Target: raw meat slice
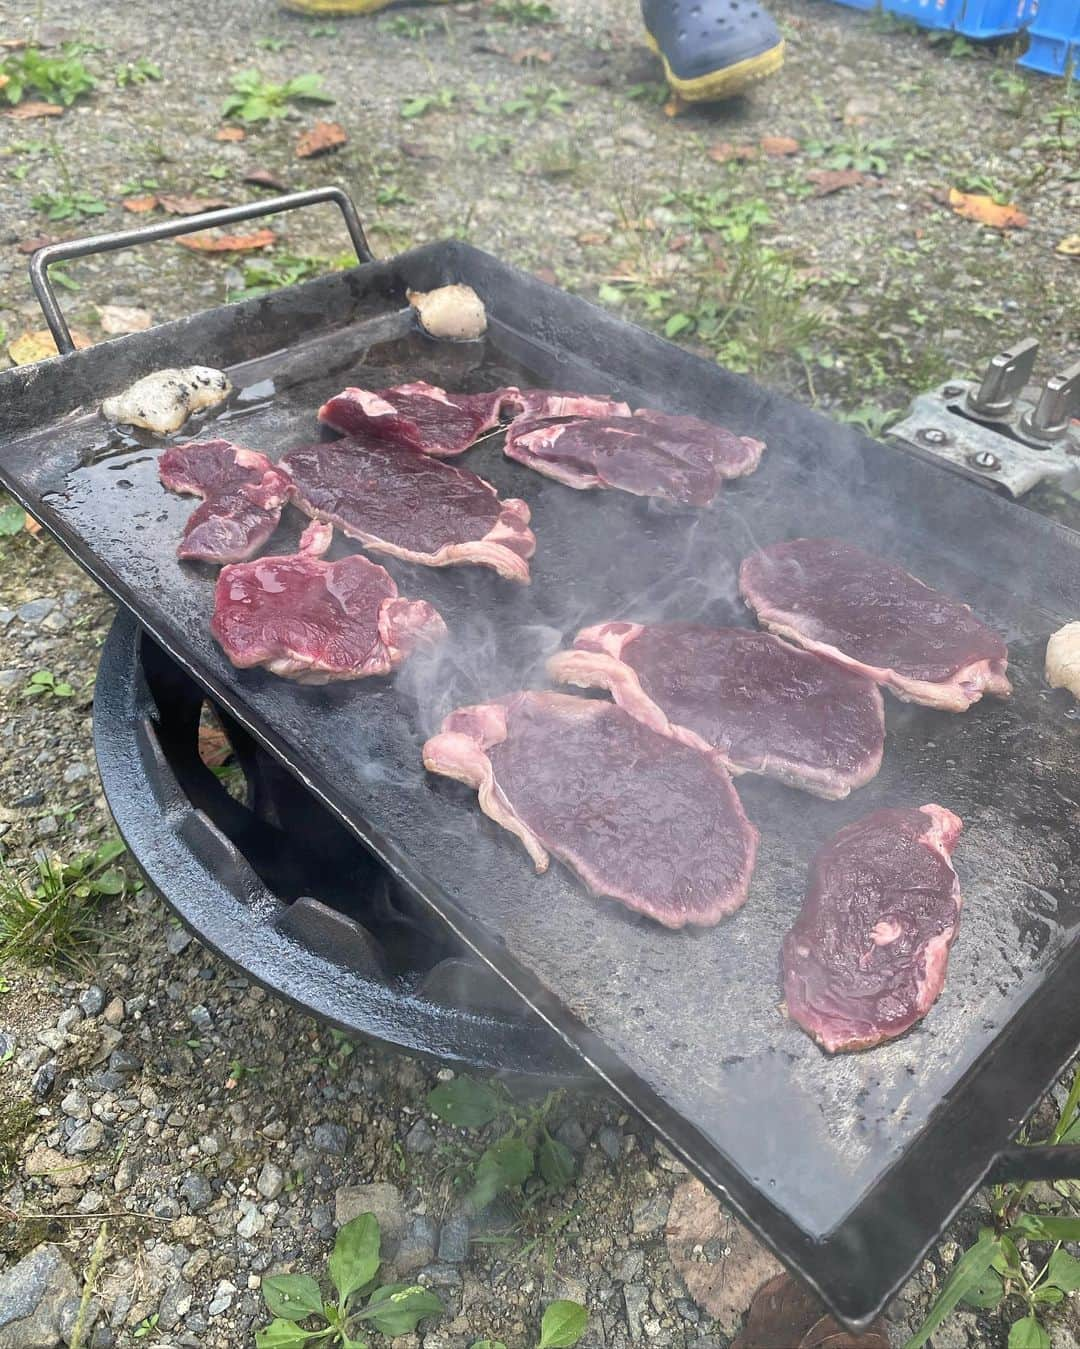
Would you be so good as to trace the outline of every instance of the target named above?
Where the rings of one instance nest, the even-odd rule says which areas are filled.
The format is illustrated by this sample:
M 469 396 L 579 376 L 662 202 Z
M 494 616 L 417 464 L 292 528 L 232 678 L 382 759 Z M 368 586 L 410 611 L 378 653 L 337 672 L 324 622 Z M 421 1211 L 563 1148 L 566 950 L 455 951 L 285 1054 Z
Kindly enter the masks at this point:
M 950 860 L 963 821 L 941 805 L 928 804 L 918 808 L 881 809 L 840 830 L 819 851 L 812 862 L 804 905 L 782 948 L 786 1012 L 829 1052 L 867 1048 L 904 1033 L 926 1014 L 944 986 L 950 947 L 957 933 L 961 907 L 960 886 Z
M 671 928 L 713 924 L 745 903 L 758 840 L 757 830 L 747 821 L 728 773 L 717 755 L 690 748 L 652 731 L 609 702 L 527 690 L 452 713 L 423 748 L 425 767 L 477 788 L 482 811 L 521 840 L 539 872 L 547 870 L 550 853 L 571 867 L 595 895 L 613 898 Z
M 158 466 L 161 484 L 177 493 L 204 497 L 204 501 L 189 517 L 177 555 L 182 558 L 220 563 L 237 562 L 253 557 L 271 536 L 280 521 L 282 509 L 289 498 L 289 480 L 287 474 L 259 452 L 234 445 L 223 439 L 189 442 L 171 447 L 159 457 Z
M 686 504 L 705 506 L 712 502 L 724 479 L 742 476 L 755 470 L 764 449 L 764 443 L 688 417 L 671 416 L 648 409 L 640 409 L 632 416 L 615 416 L 537 426 L 528 421 L 513 424 L 505 442 L 505 455 L 576 489 L 615 488 L 640 496 L 658 497 Z
M 1012 691 L 1006 674 L 1008 651 L 1004 641 L 975 617 L 970 608 L 927 586 L 896 565 L 839 540 L 797 539 L 767 547 L 743 561 L 739 581 L 741 593 L 764 627 L 888 687 L 900 699 L 948 711 L 963 711 L 987 693 L 1006 698 Z
M 497 427 L 506 390 L 501 389 L 477 395 L 454 394 L 422 381 L 376 391 L 350 387 L 324 404 L 317 413 L 321 421 L 348 435 L 370 435 L 434 456 L 444 457 L 457 455 L 468 449 L 484 431 Z
M 332 541 L 333 527 L 314 521 L 303 533 L 297 555 L 267 557 L 223 568 L 217 582 L 211 630 L 233 664 L 241 669 L 261 665 L 277 675 L 313 685 L 387 674 L 401 664 L 415 647 L 432 645 L 444 639 L 447 627 L 431 604 L 402 598 L 386 570 L 358 553 L 331 563 L 320 559 Z
M 503 411 L 511 411 L 516 422 L 520 423 L 568 418 L 596 418 L 631 415 L 628 404 L 605 397 L 539 389 L 519 389 L 510 387 L 501 391 Z
M 425 565 L 440 567 L 468 563 L 491 567 L 508 580 L 529 583 L 528 560 L 535 552 L 535 537 L 528 527 L 530 507 L 519 498 L 500 501 L 493 486 L 470 472 L 414 452 L 366 438 L 351 438 L 301 447 L 290 451 L 281 462 L 292 478 L 292 499 L 307 515 L 333 524 L 369 549 Z
M 883 699 L 875 683 L 768 634 L 742 629 L 716 629 L 680 623 L 646 625 L 614 621 L 581 630 L 572 650 L 556 653 L 547 664 L 552 679 L 577 686 L 608 688 L 617 704 L 650 728 L 703 750 L 716 750 L 732 773 L 747 771 L 766 775 L 826 798 L 841 799 L 873 778 L 881 767 L 884 739 Z

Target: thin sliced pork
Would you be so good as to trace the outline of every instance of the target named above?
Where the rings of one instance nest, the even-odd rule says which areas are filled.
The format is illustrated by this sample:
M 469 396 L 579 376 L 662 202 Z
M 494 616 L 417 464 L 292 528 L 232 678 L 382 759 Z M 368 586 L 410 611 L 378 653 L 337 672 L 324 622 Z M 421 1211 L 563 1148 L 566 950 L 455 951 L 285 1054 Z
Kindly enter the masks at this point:
M 527 503 L 518 499 L 499 500 L 494 486 L 464 469 L 369 438 L 348 438 L 300 447 L 289 452 L 281 462 L 292 478 L 292 500 L 308 516 L 331 523 L 371 550 L 432 567 L 468 564 L 490 567 L 507 579 L 526 584 L 529 580 L 528 560 L 535 551 L 535 537 L 529 527 L 530 512 Z
M 882 760 L 885 728 L 882 695 L 873 682 L 766 633 L 742 629 L 717 629 L 678 623 L 647 625 L 612 621 L 581 630 L 572 650 L 555 653 L 547 665 L 552 678 L 564 684 L 608 689 L 618 705 L 652 729 L 704 750 L 716 750 L 732 773 L 757 772 L 830 799 L 841 799 L 876 776 Z
M 948 711 L 963 711 L 987 693 L 1004 698 L 1012 692 L 1007 675 L 1008 650 L 1001 637 L 983 624 L 967 606 L 926 585 L 896 565 L 840 540 L 796 539 L 767 547 L 743 561 L 739 578 L 740 591 L 763 627 L 888 687 L 900 699 Z
M 570 867 L 594 894 L 614 899 L 670 928 L 713 924 L 745 903 L 758 840 L 719 756 L 694 749 L 648 729 L 609 702 L 531 690 L 453 712 L 422 750 L 426 768 L 476 788 L 482 811 L 522 841 L 538 872 L 546 871 L 552 854 Z
M 296 555 L 267 557 L 222 568 L 217 582 L 211 632 L 237 668 L 264 666 L 276 675 L 313 685 L 390 673 L 417 647 L 434 645 L 446 636 L 446 626 L 431 604 L 400 597 L 392 577 L 380 566 L 358 553 L 330 563 L 321 558 L 332 542 L 333 527 L 314 521 L 304 532 Z
M 190 515 L 177 553 L 183 559 L 223 563 L 243 561 L 255 555 L 273 534 L 289 496 L 289 475 L 260 453 L 221 439 L 206 441 L 193 441 L 170 447 L 159 458 L 158 467 L 161 484 L 175 493 L 203 497 L 203 503 Z
M 959 884 L 950 859 L 963 824 L 958 815 L 930 803 L 919 808 L 881 809 L 840 830 L 821 849 L 812 862 L 803 907 L 783 946 L 784 987 L 787 1013 L 829 1052 L 864 1049 L 904 1033 L 925 1015 L 944 987 L 950 947 L 957 934 L 962 902 Z

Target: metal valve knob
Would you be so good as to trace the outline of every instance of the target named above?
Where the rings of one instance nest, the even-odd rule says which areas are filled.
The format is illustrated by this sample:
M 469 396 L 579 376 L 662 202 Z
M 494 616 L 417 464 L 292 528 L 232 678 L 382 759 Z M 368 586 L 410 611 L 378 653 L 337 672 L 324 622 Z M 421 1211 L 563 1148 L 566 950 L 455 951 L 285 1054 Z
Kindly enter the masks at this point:
M 1001 419 L 1007 416 L 1031 376 L 1039 348 L 1037 339 L 1028 338 L 994 356 L 989 362 L 978 391 L 969 392 L 966 402 L 967 410 L 978 418 Z
M 1026 436 L 1041 441 L 1056 441 L 1065 436 L 1074 417 L 1080 416 L 1080 360 L 1049 379 L 1043 389 L 1035 410 L 1023 416 L 1020 425 L 1021 432 Z

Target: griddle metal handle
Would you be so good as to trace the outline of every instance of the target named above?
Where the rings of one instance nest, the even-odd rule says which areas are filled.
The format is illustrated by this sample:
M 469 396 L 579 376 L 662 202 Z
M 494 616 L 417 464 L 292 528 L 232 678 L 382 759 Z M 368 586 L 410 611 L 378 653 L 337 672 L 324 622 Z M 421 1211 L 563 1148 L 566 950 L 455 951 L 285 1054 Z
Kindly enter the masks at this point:
M 1025 1146 L 1017 1145 L 1005 1149 L 1000 1152 L 986 1179 L 992 1183 L 1024 1182 L 1029 1181 L 1080 1180 L 1080 1145 L 1067 1145 Z
M 224 226 L 324 203 L 334 203 L 340 208 L 358 259 L 361 263 L 374 260 L 355 206 L 348 194 L 338 186 L 327 186 L 137 227 L 48 245 L 36 250 L 31 257 L 29 265 L 31 283 L 60 354 L 69 354 L 76 348 L 48 277 L 48 267 L 55 263 L 158 241 L 214 227 Z

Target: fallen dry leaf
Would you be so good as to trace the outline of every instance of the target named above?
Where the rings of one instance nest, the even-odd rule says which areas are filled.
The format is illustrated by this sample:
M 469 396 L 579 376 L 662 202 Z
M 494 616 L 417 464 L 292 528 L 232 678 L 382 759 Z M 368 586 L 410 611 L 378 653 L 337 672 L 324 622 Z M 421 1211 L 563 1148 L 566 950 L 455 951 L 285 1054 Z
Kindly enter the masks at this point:
M 1000 230 L 1027 227 L 1029 220 L 1027 215 L 1013 204 L 1000 205 L 988 195 L 963 193 L 954 188 L 949 191 L 948 202 L 956 214 Z
M 215 136 L 215 140 L 222 142 L 239 142 L 245 140 L 247 133 L 242 127 L 236 126 L 223 126 L 216 131 Z
M 17 251 L 22 254 L 27 255 L 31 254 L 39 249 L 58 241 L 51 236 L 45 235 L 40 235 L 31 237 L 20 242 L 17 246 Z
M 728 141 L 721 141 L 709 147 L 707 151 L 710 158 L 719 163 L 725 163 L 731 160 L 746 161 L 756 159 L 758 152 L 757 147 L 749 144 L 737 145 Z
M 780 1264 L 743 1226 L 725 1212 L 716 1198 L 697 1180 L 688 1180 L 679 1185 L 673 1196 L 665 1230 L 668 1255 L 683 1279 L 693 1300 L 719 1322 L 721 1329 L 729 1335 L 735 1331 L 756 1290 L 782 1270 Z
M 761 150 L 769 157 L 783 157 L 797 154 L 800 148 L 800 143 L 792 137 L 782 136 L 769 136 L 761 138 L 759 143 Z
M 557 285 L 558 280 L 555 271 L 549 267 L 542 267 L 534 270 L 534 275 L 543 282 L 552 286 Z
M 158 203 L 167 213 L 177 215 L 191 215 L 224 207 L 230 204 L 223 199 L 213 198 L 201 198 L 193 195 L 177 194 L 159 194 Z
M 320 121 L 300 137 L 297 143 L 295 153 L 298 158 L 310 158 L 337 150 L 347 142 L 347 135 L 339 123 Z
M 813 183 L 815 188 L 814 195 L 820 197 L 863 184 L 866 180 L 866 175 L 855 169 L 829 170 L 812 170 L 806 175 L 809 182 Z
M 690 234 L 681 234 L 673 237 L 668 245 L 669 252 L 677 253 L 683 251 L 693 240 L 694 236 Z
M 51 358 L 58 354 L 55 342 L 51 334 L 47 329 L 25 332 L 8 344 L 8 354 L 15 365 L 27 365 Z M 92 345 L 90 338 L 73 328 L 70 333 L 76 349 L 82 349 Z
M 670 118 L 678 117 L 684 114 L 691 105 L 685 101 L 676 93 L 672 93 L 663 106 L 663 110 L 665 115 Z
M 25 532 L 36 538 L 41 533 L 42 525 L 32 516 L 25 513 L 23 527 Z
M 843 1329 L 826 1311 L 819 1299 L 803 1284 L 784 1272 L 759 1289 L 751 1304 L 745 1327 L 732 1343 L 732 1349 L 865 1349 L 889 1349 L 889 1341 L 883 1321 L 878 1319 L 864 1333 L 856 1335 Z
M 404 157 L 415 160 L 422 160 L 436 157 L 432 151 L 422 144 L 414 141 L 402 140 L 399 144 L 399 149 Z
M 133 213 L 144 213 L 153 210 L 158 204 L 158 199 L 156 195 L 149 195 L 124 199 L 122 203 L 124 210 Z
M 608 233 L 599 231 L 584 231 L 577 236 L 577 242 L 584 246 L 598 246 L 607 242 L 610 237 Z
M 99 323 L 104 332 L 110 335 L 117 335 L 147 330 L 152 325 L 152 316 L 148 310 L 136 307 L 113 305 L 102 305 L 99 310 Z
M 1066 237 L 1056 245 L 1055 251 L 1068 257 L 1080 258 L 1080 233 Z
M 249 235 L 215 235 L 205 232 L 179 238 L 175 241 L 182 246 L 196 252 L 238 252 L 255 250 L 267 247 L 275 242 L 276 237 L 272 230 L 266 228 Z
M 510 60 L 515 64 L 521 66 L 543 64 L 548 66 L 552 63 L 554 54 L 551 50 L 535 47 L 526 47 L 512 53 Z
M 23 49 L 26 45 L 26 39 L 18 38 L 2 38 L 0 41 L 0 47 L 9 50 Z
M 288 186 L 267 169 L 257 168 L 245 174 L 243 181 L 257 186 L 280 191 L 285 191 Z
M 223 730 L 214 725 L 200 725 L 198 731 L 198 751 L 201 761 L 209 768 L 222 767 L 233 755 L 233 749 Z
M 65 110 L 61 105 L 44 102 L 23 102 L 12 108 L 7 113 L 8 117 L 18 120 L 25 120 L 46 117 L 62 116 Z

